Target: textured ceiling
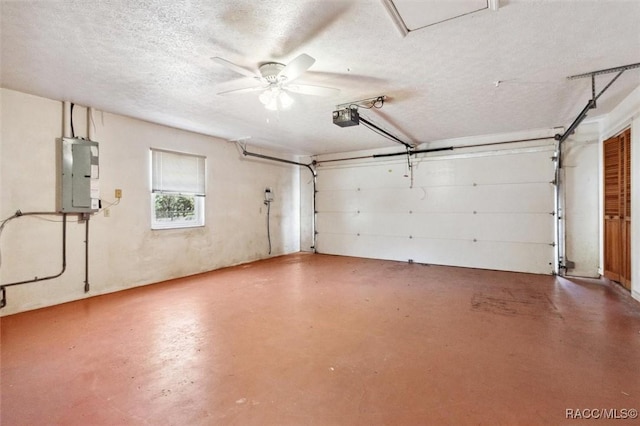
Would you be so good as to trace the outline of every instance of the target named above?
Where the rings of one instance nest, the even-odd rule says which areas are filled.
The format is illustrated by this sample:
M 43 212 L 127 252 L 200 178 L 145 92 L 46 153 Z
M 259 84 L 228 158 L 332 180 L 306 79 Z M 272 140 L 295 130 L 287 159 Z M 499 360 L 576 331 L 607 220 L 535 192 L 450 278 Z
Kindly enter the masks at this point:
M 257 1 L 252 0 L 26 1 L 1 1 L 1 87 L 96 108 L 227 139 L 251 137 L 250 144 L 274 147 L 293 153 L 319 154 L 389 146 L 394 144 L 362 126 L 341 128 L 332 124 L 331 113 L 335 105 L 380 95 L 389 96 L 382 109 L 361 112 L 371 120 L 410 142 L 419 143 L 458 137 L 567 126 L 587 102 L 591 93 L 590 79 L 566 80 L 569 75 L 640 62 L 640 2 L 619 0 L 582 1 L 502 0 L 498 12 L 487 10 L 417 30 L 402 39 L 379 0 L 283 0 Z M 252 81 L 210 60 L 215 55 L 251 69 L 268 60 L 286 63 L 303 52 L 315 57 L 316 63 L 297 82 L 340 88 L 338 96 L 326 98 L 293 94 L 295 104 L 293 110 L 276 112 L 265 111 L 254 93 L 220 96 L 217 92 L 252 85 Z M 605 113 L 640 83 L 640 70 L 627 71 L 599 100 L 598 109 L 590 115 Z M 613 76 L 609 75 L 597 79 L 599 89 Z M 436 1 L 424 1 L 425 8 Z

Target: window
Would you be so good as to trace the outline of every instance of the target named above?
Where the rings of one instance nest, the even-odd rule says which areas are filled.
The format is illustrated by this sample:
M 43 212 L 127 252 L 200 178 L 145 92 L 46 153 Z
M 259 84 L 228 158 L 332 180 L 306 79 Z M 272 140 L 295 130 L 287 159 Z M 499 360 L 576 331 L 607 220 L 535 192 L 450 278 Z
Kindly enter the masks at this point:
M 206 157 L 156 149 L 151 149 L 151 229 L 162 229 L 192 227 L 204 226 L 205 167 Z

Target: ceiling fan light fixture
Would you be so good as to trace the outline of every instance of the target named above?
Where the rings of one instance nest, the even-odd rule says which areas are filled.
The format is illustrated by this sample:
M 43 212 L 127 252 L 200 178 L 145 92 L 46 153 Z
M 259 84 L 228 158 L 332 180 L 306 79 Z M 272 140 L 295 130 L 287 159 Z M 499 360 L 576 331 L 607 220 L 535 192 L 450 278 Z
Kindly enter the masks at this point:
M 294 102 L 293 98 L 284 91 L 277 87 L 276 87 L 265 90 L 259 97 L 260 102 L 264 105 L 266 109 L 273 111 L 284 110 L 290 109 Z
M 287 93 L 284 91 L 280 91 L 278 98 L 279 103 L 282 109 L 290 109 L 292 106 L 294 102 L 293 98 Z

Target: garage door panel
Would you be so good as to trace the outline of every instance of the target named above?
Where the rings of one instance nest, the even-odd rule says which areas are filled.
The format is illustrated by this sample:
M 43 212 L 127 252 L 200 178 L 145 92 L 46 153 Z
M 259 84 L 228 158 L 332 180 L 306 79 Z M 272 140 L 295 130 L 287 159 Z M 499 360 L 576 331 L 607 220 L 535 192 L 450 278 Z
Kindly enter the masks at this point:
M 448 184 L 465 185 L 479 184 L 516 183 L 537 182 L 543 175 L 553 176 L 555 165 L 551 158 L 554 152 L 548 150 L 529 152 L 516 152 L 499 155 L 480 155 L 442 160 L 449 164 L 445 167 L 449 174 Z M 424 170 L 420 169 L 417 173 L 420 179 L 420 173 Z
M 412 261 L 417 263 L 525 272 L 547 274 L 552 273 L 553 246 L 544 244 L 522 244 L 491 242 L 476 242 L 465 240 L 431 240 L 395 238 L 386 238 L 381 236 L 351 235 L 340 234 L 322 237 L 318 238 L 318 252 L 322 253 L 400 261 Z
M 360 232 L 356 219 L 357 213 L 355 213 L 325 212 L 327 213 L 318 214 L 316 222 L 316 229 L 319 233 L 342 234 L 355 234 Z
M 554 190 L 552 185 L 547 183 L 537 184 L 500 185 L 484 186 L 479 186 L 469 199 L 469 202 L 478 206 L 477 211 L 490 212 L 553 212 L 554 204 L 553 198 Z
M 484 241 L 507 242 L 535 243 L 550 244 L 554 242 L 554 217 L 549 214 L 523 214 L 519 215 L 507 214 L 495 214 L 487 215 L 481 214 L 476 217 L 476 225 L 474 230 L 474 234 L 478 240 Z
M 406 261 L 412 251 L 412 247 L 407 243 L 408 239 L 397 237 L 390 238 L 382 236 L 368 235 L 338 234 L 334 235 L 328 234 L 322 234 L 318 236 L 317 245 L 317 250 L 319 253 L 332 254 L 389 260 L 401 260 Z
M 485 269 L 503 270 L 546 274 L 552 272 L 553 247 L 545 244 L 518 244 L 514 243 L 457 241 L 453 240 L 445 241 L 434 240 L 421 243 L 414 253 L 414 261 L 421 263 L 427 263 Z
M 406 163 L 392 163 L 388 164 L 369 164 L 345 168 L 341 167 L 325 168 L 321 169 L 323 174 L 322 179 L 318 179 L 317 189 L 321 191 L 332 190 L 360 190 L 384 188 L 401 188 L 408 187 L 410 182 L 407 173 L 407 168 Z
M 354 212 L 342 213 L 333 212 L 320 215 L 317 222 L 317 229 L 321 232 L 385 236 L 392 237 L 434 239 L 458 239 L 501 242 L 528 243 L 542 243 L 549 244 L 554 241 L 553 228 L 553 216 L 549 214 L 525 214 L 521 215 L 503 214 L 442 214 L 416 215 L 385 213 L 358 213 Z
M 412 216 L 404 214 L 382 213 L 377 214 L 355 213 L 333 213 L 319 215 L 317 222 L 318 232 L 361 234 L 408 238 L 414 236 L 418 237 L 446 239 L 447 238 L 460 238 L 473 239 L 473 231 L 476 227 L 460 226 L 459 219 L 460 215 L 440 215 L 442 214 Z
M 331 190 L 327 191 L 319 190 L 316 195 L 316 208 L 319 212 L 323 212 L 327 211 L 331 212 L 340 211 L 345 212 L 358 210 L 359 206 L 359 200 L 356 192 L 348 190 Z
M 550 273 L 554 257 L 554 187 L 551 182 L 554 176 L 553 147 L 552 143 L 543 151 L 508 152 L 436 159 L 413 160 L 413 176 L 404 176 L 408 171 L 406 163 L 390 161 L 382 164 L 352 165 L 318 170 L 317 211 L 318 251 L 325 253 L 396 260 L 412 259 L 416 262 L 540 273 Z

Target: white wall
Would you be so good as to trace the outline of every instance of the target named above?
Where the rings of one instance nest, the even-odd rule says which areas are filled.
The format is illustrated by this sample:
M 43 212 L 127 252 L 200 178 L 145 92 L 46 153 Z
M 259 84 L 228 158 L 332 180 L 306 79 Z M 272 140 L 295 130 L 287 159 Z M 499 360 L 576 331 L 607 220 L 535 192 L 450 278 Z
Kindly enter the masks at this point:
M 640 85 L 626 98 L 610 113 L 599 120 L 601 127 L 601 142 L 627 128 L 631 128 L 631 167 L 632 171 L 631 182 L 632 197 L 631 212 L 631 277 L 632 295 L 635 299 L 640 301 Z M 599 152 L 602 153 L 602 145 Z
M 600 184 L 599 171 L 600 148 L 599 141 L 599 127 L 596 123 L 590 124 L 580 125 L 575 134 L 564 143 L 563 152 L 563 164 L 564 206 L 563 217 L 565 229 L 565 258 L 574 263 L 575 267 L 567 270 L 566 274 L 570 276 L 588 277 L 599 278 L 600 252 L 600 237 L 599 188 Z
M 119 204 L 93 216 L 90 222 L 90 294 L 84 294 L 84 224 L 75 223 L 76 216 L 70 216 L 67 235 L 67 271 L 57 279 L 7 288 L 8 305 L 0 311 L 3 315 L 156 282 L 268 257 L 264 188 L 271 187 L 276 197 L 271 210 L 272 256 L 300 251 L 300 171 L 297 167 L 243 157 L 234 145 L 221 140 L 112 114 L 93 111 L 94 139 L 100 143 L 100 183 L 103 202 L 113 202 L 115 188 L 123 189 L 123 198 Z M 9 90 L 2 89 L 2 125 L 0 151 L 0 219 L 8 218 L 16 211 L 54 211 L 56 207 L 56 138 L 62 136 L 62 103 Z M 151 231 L 150 226 L 149 151 L 152 147 L 204 155 L 207 159 L 206 226 L 201 228 Z M 0 283 L 7 283 L 56 274 L 61 269 L 61 223 L 30 217 L 24 217 L 8 222 L 1 237 L 2 260 Z M 76 107 L 74 117 L 76 136 L 86 135 L 86 109 Z M 59 221 L 59 215 L 44 218 Z M 283 155 L 251 149 L 255 151 L 278 156 Z

